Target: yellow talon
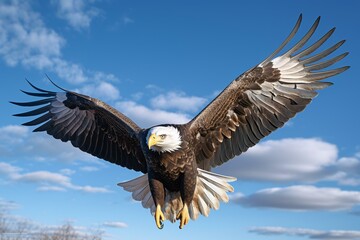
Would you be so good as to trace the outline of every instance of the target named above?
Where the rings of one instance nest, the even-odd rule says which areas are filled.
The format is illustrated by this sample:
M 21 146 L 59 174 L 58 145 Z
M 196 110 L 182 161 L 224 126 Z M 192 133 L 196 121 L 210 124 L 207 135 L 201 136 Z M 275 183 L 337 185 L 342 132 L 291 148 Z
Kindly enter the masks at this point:
M 161 206 L 159 205 L 157 205 L 155 213 L 155 218 L 156 224 L 158 228 L 158 229 L 162 229 L 164 225 L 163 222 L 165 219 L 165 218 L 161 210 Z
M 184 205 L 183 209 L 179 212 L 176 218 L 178 220 L 180 220 L 180 224 L 179 228 L 181 229 L 189 222 L 190 218 L 188 209 L 187 204 L 184 204 Z

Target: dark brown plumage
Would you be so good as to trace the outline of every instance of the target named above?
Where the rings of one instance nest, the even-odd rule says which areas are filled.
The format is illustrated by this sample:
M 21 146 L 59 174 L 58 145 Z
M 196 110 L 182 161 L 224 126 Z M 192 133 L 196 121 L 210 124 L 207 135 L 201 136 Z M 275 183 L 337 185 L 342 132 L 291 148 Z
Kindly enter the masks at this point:
M 36 102 L 11 102 L 22 107 L 42 106 L 40 108 L 16 115 L 22 117 L 42 115 L 34 120 L 24 123 L 25 126 L 41 125 L 33 131 L 43 131 L 65 142 L 70 141 L 73 145 L 88 153 L 126 168 L 144 172 L 144 176 L 119 185 L 132 192 L 134 199 L 141 201 L 144 207 L 149 208 L 155 215 L 156 224 L 160 228 L 163 220 L 168 219 L 172 221 L 179 218 L 181 228 L 188 222 L 189 218 L 196 219 L 199 213 L 207 216 L 211 208 L 217 210 L 220 201 L 228 201 L 227 192 L 233 189 L 227 182 L 234 180 L 233 178 L 214 174 L 208 171 L 244 152 L 275 130 L 283 126 L 287 121 L 305 108 L 317 94 L 316 90 L 323 89 L 332 83 L 318 81 L 346 71 L 347 67 L 321 71 L 344 58 L 349 53 L 344 53 L 328 60 L 318 62 L 339 48 L 345 41 L 341 41 L 320 53 L 309 56 L 323 44 L 333 33 L 333 28 L 316 42 L 304 50 L 300 50 L 311 37 L 317 28 L 320 19 L 319 17 L 303 38 L 284 54 L 276 57 L 298 31 L 301 21 L 301 15 L 293 30 L 281 46 L 260 64 L 242 74 L 227 86 L 206 108 L 187 124 L 179 125 L 162 125 L 143 130 L 124 115 L 100 100 L 62 89 L 64 92 L 53 92 L 40 89 L 29 83 L 38 93 L 23 92 L 29 95 L 42 98 Z

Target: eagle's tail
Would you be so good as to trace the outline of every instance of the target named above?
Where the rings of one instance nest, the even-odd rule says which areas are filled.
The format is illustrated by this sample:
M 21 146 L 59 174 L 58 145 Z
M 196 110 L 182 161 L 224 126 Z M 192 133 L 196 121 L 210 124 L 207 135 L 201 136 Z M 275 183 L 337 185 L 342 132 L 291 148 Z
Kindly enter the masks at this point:
M 209 215 L 211 209 L 217 210 L 220 205 L 220 201 L 228 202 L 229 198 L 226 192 L 233 192 L 233 187 L 228 182 L 236 181 L 236 178 L 213 173 L 198 168 L 197 184 L 192 202 L 189 207 L 189 212 L 191 219 L 196 220 L 200 214 L 207 216 Z M 127 191 L 132 192 L 132 196 L 134 200 L 141 201 L 144 208 L 150 208 L 151 213 L 155 214 L 156 207 L 152 198 L 150 188 L 148 182 L 148 177 L 146 174 L 129 181 L 117 184 L 122 187 Z M 167 191 L 166 194 L 165 205 L 162 210 L 166 219 L 175 222 L 178 212 L 184 207 L 181 199 L 180 192 L 173 192 Z

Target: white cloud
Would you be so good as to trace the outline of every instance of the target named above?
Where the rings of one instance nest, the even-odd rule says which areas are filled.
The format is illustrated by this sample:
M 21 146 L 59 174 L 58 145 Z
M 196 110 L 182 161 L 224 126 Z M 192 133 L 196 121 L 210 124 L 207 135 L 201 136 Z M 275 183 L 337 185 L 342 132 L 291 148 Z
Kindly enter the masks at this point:
M 48 162 L 57 161 L 70 164 L 78 164 L 95 165 L 93 166 L 86 166 L 84 171 L 92 169 L 94 171 L 100 167 L 106 166 L 105 160 L 99 159 L 72 146 L 70 142 L 62 142 L 45 133 L 34 133 L 28 134 L 29 133 L 19 136 L 17 135 L 8 135 L 8 141 L 0 141 L 0 156 L 6 157 L 9 162 L 11 160 L 16 161 L 20 159 L 28 161 Z M 4 171 L 11 171 L 15 172 L 19 171 L 12 166 L 0 166 L 0 173 Z M 69 169 L 63 169 L 59 172 L 64 175 L 72 175 L 76 171 Z M 29 127 L 21 127 L 27 130 L 23 132 L 29 132 Z M 1 129 L 12 129 L 6 126 L 0 128 Z M 1 146 L 5 150 L 1 152 Z M 17 141 L 15 145 L 11 143 Z M 1 134 L 0 139 L 1 140 Z
M 90 193 L 110 193 L 111 191 L 109 189 L 101 187 L 97 187 L 89 186 L 88 185 L 84 186 L 71 185 L 69 188 L 80 191 Z
M 307 139 L 301 138 L 274 140 L 266 141 L 258 144 L 252 148 L 247 152 L 216 169 L 216 171 L 225 174 L 235 176 L 240 179 L 254 180 L 259 181 L 287 181 L 310 182 L 314 182 L 326 180 L 337 181 L 343 184 L 349 184 L 354 185 L 359 184 L 359 177 L 360 161 L 355 158 L 346 158 L 338 159 L 338 149 L 336 145 L 314 138 Z
M 3 135 L 10 135 L 14 137 L 20 137 L 18 138 L 24 137 L 28 134 L 28 130 L 27 128 L 23 126 L 11 125 L 6 125 L 8 126 L 1 127 L 0 130 L 0 136 L 3 137 L 5 136 Z
M 190 119 L 186 114 L 180 113 L 171 112 L 157 109 L 151 109 L 143 105 L 140 105 L 135 102 L 131 101 L 121 101 L 116 103 L 115 107 L 123 113 L 130 118 L 141 127 L 148 127 L 159 124 L 169 123 L 180 124 L 188 122 Z
M 345 185 L 349 185 L 356 186 L 360 185 L 360 162 L 358 158 L 356 157 L 343 157 L 338 160 L 336 164 L 336 168 L 338 172 L 334 177 L 333 175 L 332 179 L 338 181 L 340 184 Z
M 100 187 L 87 186 L 89 185 L 83 186 L 73 184 L 70 177 L 59 173 L 47 171 L 38 171 L 23 173 L 22 174 L 23 170 L 17 167 L 5 162 L 0 162 L 0 176 L 3 175 L 3 177 L 8 179 L 13 182 L 19 182 L 39 184 L 38 191 L 64 191 L 68 189 L 91 193 L 108 193 L 111 191 L 106 188 Z
M 75 148 L 68 142 L 64 143 L 50 136 L 43 134 L 38 134 L 34 133 L 32 136 L 27 139 L 26 144 L 22 150 L 24 153 L 28 153 L 28 156 L 39 157 L 45 158 L 47 160 L 55 160 L 67 162 L 72 162 L 77 160 L 92 161 L 97 161 L 95 157 L 83 152 L 77 148 Z
M 67 21 L 71 27 L 75 28 L 77 30 L 83 29 L 89 27 L 92 20 L 95 17 L 99 14 L 99 10 L 93 7 L 92 7 L 88 5 L 94 1 L 80 0 L 60 0 L 58 1 L 54 1 L 54 3 L 57 3 L 58 11 L 58 16 L 63 19 Z
M 311 239 L 320 239 L 333 240 L 337 239 L 348 240 L 356 240 L 360 239 L 360 231 L 342 230 L 330 230 L 326 231 L 322 230 L 318 230 L 302 228 L 293 228 L 277 227 L 273 227 L 270 226 L 266 227 L 254 227 L 249 230 L 249 232 L 267 236 L 272 235 L 283 235 L 303 237 L 307 237 Z
M 77 84 L 82 83 L 90 79 L 89 78 L 89 77 L 85 75 L 83 68 L 77 64 L 72 63 L 67 61 L 60 58 L 52 58 L 50 63 L 49 70 L 53 71 L 61 78 L 69 82 L 69 83 L 73 83 Z
M 1 198 L 0 199 L 0 214 L 4 212 L 4 211 L 6 212 L 12 210 L 17 209 L 21 206 L 17 203 L 12 201 L 8 201 Z
M 8 65 L 14 66 L 20 63 L 24 65 L 42 69 L 52 64 L 51 58 L 59 57 L 61 53 L 61 49 L 65 43 L 64 39 L 54 31 L 45 27 L 39 15 L 33 11 L 26 2 L 13 1 L 9 4 L 0 3 L 0 53 Z
M 50 191 L 55 192 L 65 192 L 66 190 L 65 188 L 57 186 L 41 186 L 37 188 L 37 191 L 44 192 Z
M 37 188 L 37 191 L 47 191 L 64 192 L 68 190 L 66 189 L 70 189 L 88 193 L 109 193 L 111 192 L 109 189 L 101 187 L 85 186 L 80 186 L 76 185 L 69 183 L 71 184 L 66 183 L 66 186 L 63 187 L 50 185 L 41 186 Z M 60 183 L 61 186 L 64 183 Z
M 149 90 L 152 94 L 156 94 L 165 90 L 161 88 L 161 87 L 154 84 L 149 84 L 145 86 L 145 90 L 146 88 L 148 92 Z
M 1 143 L 14 144 L 18 144 L 22 142 L 24 138 L 28 135 L 28 128 L 23 126 L 9 125 L 1 127 L 0 128 L 0 141 Z
M 118 89 L 113 85 L 110 83 L 101 81 L 95 84 L 89 84 L 78 90 L 78 92 L 88 95 L 92 97 L 97 98 L 103 101 L 115 100 L 119 98 L 120 97 L 120 93 Z
M 71 185 L 71 181 L 69 177 L 61 174 L 47 171 L 34 171 L 36 172 L 32 172 L 23 174 L 17 174 L 19 175 L 12 180 L 24 182 L 42 183 L 46 183 L 57 184 L 65 186 L 69 186 Z
M 144 96 L 144 93 L 142 92 L 138 92 L 131 95 L 131 96 L 133 100 L 138 101 Z
M 284 188 L 272 188 L 261 190 L 249 196 L 245 196 L 242 194 L 236 194 L 231 197 L 232 201 L 246 207 L 269 208 L 273 208 L 304 211 L 309 210 L 327 210 L 332 211 L 343 210 L 347 210 L 359 205 L 360 205 L 360 191 L 346 191 L 336 188 L 321 188 L 313 186 L 298 185 Z
M 355 157 L 343 157 L 338 160 L 338 151 L 337 146 L 318 139 L 306 139 L 299 138 L 295 139 L 287 139 L 266 141 L 255 146 L 246 153 L 215 169 L 219 173 L 234 176 L 240 179 L 260 181 L 280 181 L 284 182 L 289 181 L 305 183 L 312 183 L 322 181 L 336 181 L 338 184 L 356 186 L 360 185 L 360 160 Z M 80 161 L 103 166 L 104 161 L 73 147 L 70 142 L 64 143 L 44 133 L 35 133 L 29 134 L 29 127 L 8 125 L 0 128 L 0 149 L 0 153 L 10 159 L 18 159 L 20 153 L 22 158 L 45 162 L 46 161 L 59 161 L 71 163 Z M 115 106 L 126 115 L 132 119 L 142 127 L 148 127 L 163 123 L 185 123 L 190 120 L 188 116 L 181 113 L 177 113 L 161 110 L 155 110 L 131 101 L 117 102 Z
M 50 57 L 56 57 L 60 56 L 61 49 L 65 42 L 65 40 L 54 31 L 45 27 L 38 14 L 32 11 L 28 4 L 26 2 L 12 1 L 10 4 L 0 3 L 0 54 L 3 55 L 5 62 L 11 66 L 17 65 L 19 63 L 25 64 L 26 62 L 32 66 L 36 65 L 37 68 L 41 69 L 47 65 Z M 35 63 L 31 58 L 39 58 Z
M 116 78 L 111 74 L 107 74 L 97 71 L 91 71 L 85 70 L 79 65 L 65 60 L 62 55 L 62 49 L 65 45 L 65 39 L 52 29 L 47 27 L 44 23 L 39 13 L 33 11 L 28 2 L 12 0 L 7 2 L 0 2 L 0 55 L 8 66 L 14 66 L 21 65 L 28 68 L 34 68 L 38 70 L 55 72 L 59 77 L 73 84 L 81 83 L 89 80 L 94 81 L 98 81 L 99 77 L 102 77 L 102 81 L 106 81 Z M 68 10 L 63 16 L 76 16 L 75 12 L 84 13 L 84 16 L 91 16 L 90 12 L 85 11 L 82 1 L 73 1 L 65 0 L 58 3 Z M 73 24 L 85 24 L 86 17 L 83 18 L 79 17 L 77 22 L 74 17 Z M 74 7 L 66 7 L 67 3 Z
M 94 172 L 99 170 L 99 168 L 92 166 L 85 166 L 80 168 L 81 171 L 90 172 Z
M 165 94 L 163 94 L 157 95 L 157 96 L 151 99 L 151 104 L 153 108 L 158 109 L 174 109 L 182 111 L 188 111 L 192 112 L 197 111 L 204 105 L 207 100 L 205 98 L 193 96 L 186 96 L 186 94 L 182 92 L 169 92 Z
M 199 109 L 206 101 L 207 99 L 193 96 L 188 96 L 184 93 L 171 91 L 165 94 L 158 94 L 164 90 L 154 85 L 147 85 L 146 88 L 151 92 L 150 95 L 155 95 L 155 97 L 149 97 L 151 107 L 140 104 L 138 102 L 129 100 L 125 101 L 119 101 L 114 105 L 117 109 L 131 119 L 141 127 L 149 127 L 160 124 L 183 124 L 189 122 L 191 119 L 188 113 Z M 145 97 L 143 92 L 138 92 L 132 96 L 135 101 Z
M 122 222 L 106 222 L 102 225 L 106 227 L 117 228 L 126 228 L 129 226 L 126 223 Z
M 68 175 L 72 175 L 77 171 L 75 171 L 71 169 L 62 169 L 59 171 L 61 174 Z
M 118 79 L 115 75 L 98 71 L 89 71 L 89 72 L 92 76 L 95 82 L 100 82 L 104 81 L 113 82 L 117 82 L 118 80 Z
M 0 175 L 4 175 L 9 177 L 9 178 L 13 179 L 17 178 L 18 174 L 22 169 L 14 166 L 8 163 L 2 162 L 0 162 Z
M 134 20 L 131 18 L 127 16 L 124 16 L 123 19 L 123 23 L 126 25 L 132 23 L 134 23 Z
M 15 150 L 10 151 L 6 154 L 8 158 L 29 158 L 33 160 L 42 162 L 47 161 L 51 161 L 74 162 L 76 161 L 89 162 L 97 164 L 103 164 L 99 159 L 91 155 L 81 151 L 80 149 L 74 147 L 68 142 L 64 143 L 44 133 L 33 133 L 31 134 L 25 134 L 20 137 L 16 135 L 8 135 L 8 141 L 2 143 L 5 149 L 11 149 L 16 148 L 16 152 Z M 15 145 L 10 143 L 16 141 L 17 141 Z M 9 126 L 5 126 L 1 129 L 7 128 Z
M 339 172 L 334 175 L 326 179 L 328 180 L 337 181 L 339 184 L 344 185 L 355 186 L 359 186 L 360 184 L 360 179 L 358 175 L 355 179 L 355 177 L 349 177 L 349 174 L 345 172 Z
M 28 128 L 23 126 L 9 125 L 1 127 L 0 128 L 0 155 L 3 156 L 9 156 L 13 154 L 14 152 L 14 148 L 17 148 L 18 145 L 24 144 L 24 140 L 28 137 Z

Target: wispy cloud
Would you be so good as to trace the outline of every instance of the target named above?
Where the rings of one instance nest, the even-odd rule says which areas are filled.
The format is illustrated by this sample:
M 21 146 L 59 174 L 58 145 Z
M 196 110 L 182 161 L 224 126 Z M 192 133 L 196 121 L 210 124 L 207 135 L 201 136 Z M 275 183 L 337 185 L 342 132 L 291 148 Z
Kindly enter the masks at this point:
M 256 145 L 247 152 L 216 169 L 216 171 L 242 179 L 260 181 L 290 181 L 310 183 L 321 181 L 336 181 L 341 184 L 352 185 L 356 185 L 360 184 L 360 177 L 359 173 L 360 165 L 360 160 L 354 157 L 339 159 L 337 146 L 319 139 L 313 138 L 306 139 L 304 138 L 289 138 L 278 140 L 269 140 Z
M 58 17 L 67 21 L 70 26 L 77 30 L 85 29 L 89 27 L 93 18 L 99 14 L 99 11 L 100 10 L 90 5 L 95 1 L 89 0 L 91 1 L 85 0 L 61 0 L 57 1 L 52 2 L 57 5 L 58 11 Z
M 64 186 L 71 186 L 71 179 L 67 176 L 57 173 L 46 171 L 37 171 L 33 172 L 25 173 L 23 174 L 17 171 L 16 175 L 10 175 L 9 177 L 13 180 L 21 182 L 37 183 L 52 184 L 58 184 Z
M 72 175 L 77 171 L 70 169 L 65 168 L 67 169 L 62 169 L 59 171 L 61 174 L 68 175 Z
M 231 198 L 232 202 L 239 204 L 245 207 L 268 208 L 272 208 L 301 211 L 320 210 L 332 211 L 345 210 L 349 210 L 356 206 L 360 205 L 360 191 L 346 191 L 336 188 L 326 188 L 304 185 L 298 185 L 282 188 L 270 188 L 261 190 L 253 194 L 246 196 L 240 193 L 232 195 Z
M 81 171 L 90 172 L 94 172 L 99 170 L 99 168 L 92 166 L 85 166 L 80 168 Z
M 55 161 L 70 162 L 79 161 L 101 165 L 101 161 L 94 157 L 74 147 L 68 142 L 64 143 L 44 133 L 29 133 L 30 129 L 28 127 L 20 126 L 9 125 L 0 127 L 0 152 L 3 156 L 7 156 L 8 159 L 13 159 L 24 158 L 39 161 Z
M 21 171 L 21 168 L 16 167 L 8 163 L 2 162 L 0 162 L 0 174 L 9 177 L 11 179 L 13 179 L 17 177 L 19 172 Z
M 55 192 L 65 192 L 66 190 L 66 188 L 57 186 L 41 186 L 37 188 L 37 191 L 42 192 L 50 192 L 48 191 Z
M 22 139 L 28 135 L 28 128 L 23 126 L 13 125 L 9 125 L 1 127 L 0 128 L 0 140 L 3 141 L 17 142 L 17 140 L 21 140 Z
M 120 93 L 118 89 L 112 84 L 107 82 L 101 81 L 94 84 L 88 84 L 85 86 L 79 89 L 76 91 L 95 98 L 98 98 L 103 101 L 117 100 L 120 96 Z
M 41 15 L 33 10 L 28 2 L 12 0 L 0 3 L 0 55 L 8 66 L 14 66 L 20 65 L 27 68 L 32 68 L 43 71 L 50 71 L 55 73 L 61 78 L 73 84 L 78 84 L 87 81 L 103 84 L 112 81 L 117 78 L 113 74 L 108 74 L 98 71 L 87 70 L 78 64 L 68 61 L 63 57 L 62 50 L 66 44 L 66 40 L 54 30 L 46 26 L 42 19 Z M 90 14 L 85 14 L 86 9 L 84 1 L 64 1 L 58 1 L 58 3 L 64 13 L 61 15 L 68 19 L 72 19 L 71 23 L 78 27 L 90 25 Z M 117 96 L 112 93 L 112 97 Z
M 4 212 L 10 211 L 16 209 L 17 209 L 21 206 L 17 203 L 12 201 L 10 201 L 0 198 L 0 214 Z
M 127 25 L 128 24 L 134 23 L 134 20 L 131 18 L 127 16 L 125 16 L 121 19 L 123 20 L 123 24 Z
M 344 157 L 340 158 L 336 163 L 335 166 L 337 173 L 328 179 L 331 180 L 337 181 L 340 182 L 338 183 L 343 185 L 358 186 L 360 185 L 360 161 L 358 156 L 354 157 Z
M 173 109 L 188 112 L 192 112 L 197 111 L 204 105 L 207 100 L 207 99 L 201 97 L 193 96 L 187 96 L 185 93 L 181 92 L 175 92 L 171 91 L 164 94 L 160 94 L 151 99 L 151 106 L 156 109 Z
M 90 193 L 108 193 L 111 191 L 106 188 L 101 187 L 85 186 L 77 185 L 72 182 L 70 177 L 59 173 L 47 171 L 38 171 L 23 173 L 22 169 L 5 162 L 0 162 L 0 176 L 2 176 L 13 182 L 18 182 L 31 183 L 39 185 L 38 191 L 64 191 L 67 189 L 80 191 Z
M 58 34 L 54 31 L 45 27 L 39 15 L 31 10 L 30 6 L 26 2 L 10 1 L 10 5 L 3 2 L 0 5 L 0 29 L 1 43 L 0 52 L 8 65 L 13 66 L 19 63 L 19 62 L 25 65 L 35 66 L 40 69 L 50 64 L 50 58 L 60 56 L 61 50 L 66 41 Z
M 142 127 L 148 127 L 159 124 L 170 123 L 175 123 L 179 124 L 188 122 L 190 119 L 188 115 L 183 113 L 172 112 L 163 110 L 156 109 L 152 109 L 145 106 L 137 103 L 133 101 L 121 101 L 116 103 L 116 108 L 129 117 L 138 124 Z
M 51 136 L 44 134 L 34 134 L 29 135 L 29 137 L 24 139 L 22 144 L 16 146 L 21 151 L 12 153 L 19 157 L 19 153 L 24 153 L 23 157 L 24 156 L 31 157 L 29 158 L 39 159 L 43 161 L 59 161 L 66 162 L 70 163 L 75 161 L 90 162 L 98 164 L 101 164 L 100 160 L 74 147 L 68 142 L 64 143 L 56 139 Z
M 112 191 L 104 187 L 95 187 L 87 185 L 85 186 L 72 185 L 68 187 L 71 189 L 76 190 L 89 193 L 111 193 Z
M 311 229 L 301 228 L 294 228 L 276 227 L 269 226 L 265 227 L 254 227 L 249 230 L 249 232 L 267 236 L 272 235 L 284 235 L 302 237 L 306 237 L 312 239 L 340 240 L 338 239 L 346 240 L 356 240 L 360 239 L 360 231 L 342 230 L 327 230 L 329 231 Z
M 105 222 L 103 225 L 103 226 L 113 228 L 126 228 L 129 226 L 126 223 L 122 222 Z
M 51 71 L 55 72 L 59 77 L 65 80 L 70 83 L 77 84 L 82 83 L 89 80 L 89 77 L 84 73 L 84 69 L 80 66 L 77 64 L 58 58 L 51 58 L 49 64 L 50 64 L 48 69 Z M 39 68 L 37 69 L 41 70 L 43 69 Z
M 51 69 L 59 73 L 63 70 L 72 69 L 72 77 L 75 77 L 73 81 L 80 82 L 86 78 L 78 68 L 74 71 L 76 66 L 69 67 L 71 64 L 61 59 L 61 50 L 65 43 L 65 39 L 53 30 L 46 27 L 39 15 L 33 11 L 27 2 L 10 1 L 10 4 L 2 3 L 0 5 L 0 54 L 8 65 L 13 66 L 20 64 L 27 67 L 32 67 L 40 70 L 45 69 Z
M 115 103 L 115 107 L 121 112 L 127 116 L 140 126 L 145 128 L 160 124 L 183 124 L 188 122 L 191 120 L 191 116 L 194 111 L 198 111 L 204 104 L 208 100 L 205 98 L 194 96 L 189 96 L 182 92 L 170 91 L 163 94 L 164 90 L 155 85 L 148 85 L 145 87 L 148 91 L 146 93 L 142 92 L 138 92 L 132 96 L 135 101 L 127 100 L 119 101 Z M 145 97 L 149 99 L 150 106 L 143 105 L 137 101 L 146 98 Z
M 28 136 L 28 131 L 27 127 L 12 125 L 8 125 L 6 126 L 0 127 L 0 155 L 4 156 L 8 156 L 12 154 L 13 154 L 12 147 L 21 144 L 23 144 L 24 138 L 25 140 Z

